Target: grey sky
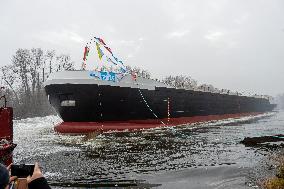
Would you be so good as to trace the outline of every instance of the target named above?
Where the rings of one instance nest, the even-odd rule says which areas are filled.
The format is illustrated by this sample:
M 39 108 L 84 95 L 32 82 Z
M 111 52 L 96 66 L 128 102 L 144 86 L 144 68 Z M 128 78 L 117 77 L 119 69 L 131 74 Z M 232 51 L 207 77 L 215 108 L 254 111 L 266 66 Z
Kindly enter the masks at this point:
M 190 75 L 200 83 L 208 83 L 220 88 L 256 93 L 275 95 L 284 91 L 284 0 L 278 0 L 186 0 L 182 1 L 166 0 L 105 0 L 101 1 L 89 0 L 36 0 L 32 1 L 26 0 L 0 0 L 0 7 L 0 66 L 10 63 L 12 56 L 18 48 L 25 48 L 40 47 L 44 49 L 53 49 L 60 53 L 68 53 L 77 64 L 81 64 L 84 46 L 89 39 L 95 36 L 103 38 L 117 56 L 123 60 L 127 65 L 143 67 L 148 70 L 156 77 L 160 78 L 169 74 L 175 75 L 179 74 Z M 95 66 L 96 61 L 88 62 L 89 67 Z M 96 53 L 94 50 L 89 53 Z

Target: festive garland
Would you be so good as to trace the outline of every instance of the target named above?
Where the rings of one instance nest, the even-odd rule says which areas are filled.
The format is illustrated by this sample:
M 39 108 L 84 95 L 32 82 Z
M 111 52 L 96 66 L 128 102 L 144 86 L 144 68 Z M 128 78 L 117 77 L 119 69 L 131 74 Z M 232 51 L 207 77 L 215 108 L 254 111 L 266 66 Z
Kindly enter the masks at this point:
M 126 71 L 126 68 L 123 62 L 120 60 L 115 56 L 114 55 L 112 51 L 106 44 L 103 39 L 96 37 L 95 37 L 91 39 L 90 42 L 87 43 L 84 49 L 83 61 L 82 68 L 84 71 L 86 68 L 86 61 L 89 54 L 91 44 L 93 43 L 91 42 L 95 43 L 97 52 L 98 54 L 99 59 L 102 60 L 103 56 L 105 56 L 106 60 L 111 63 L 115 65 L 120 67 L 120 71 L 123 73 L 127 72 Z M 106 53 L 104 53 L 101 47 L 101 46 L 111 54 L 111 57 L 107 56 Z

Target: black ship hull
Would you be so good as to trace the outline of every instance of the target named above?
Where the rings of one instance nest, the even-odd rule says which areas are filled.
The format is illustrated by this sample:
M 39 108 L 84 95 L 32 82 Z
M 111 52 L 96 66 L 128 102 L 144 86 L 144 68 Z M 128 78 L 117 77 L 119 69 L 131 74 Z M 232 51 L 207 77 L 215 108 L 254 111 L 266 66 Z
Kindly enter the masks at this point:
M 125 75 L 117 80 L 112 77 L 108 80 L 104 78 L 97 78 L 97 74 L 90 71 L 67 71 L 56 73 L 50 77 L 45 84 L 46 93 L 51 104 L 62 118 L 64 122 L 54 127 L 56 131 L 62 133 L 83 133 L 120 130 L 131 130 L 151 128 L 163 126 L 173 126 L 177 125 L 239 117 L 261 113 L 273 110 L 275 105 L 271 104 L 267 98 L 241 96 L 230 94 L 226 94 L 193 90 L 177 89 L 155 80 L 138 77 L 134 79 L 129 75 Z
M 126 87 L 92 84 L 52 84 L 44 86 L 51 104 L 56 110 L 65 122 L 91 122 L 114 121 L 140 120 L 187 117 L 213 115 L 236 114 L 240 113 L 261 112 L 272 111 L 275 105 L 270 103 L 268 99 L 233 95 L 214 93 L 180 89 L 161 87 L 157 87 L 153 90 Z

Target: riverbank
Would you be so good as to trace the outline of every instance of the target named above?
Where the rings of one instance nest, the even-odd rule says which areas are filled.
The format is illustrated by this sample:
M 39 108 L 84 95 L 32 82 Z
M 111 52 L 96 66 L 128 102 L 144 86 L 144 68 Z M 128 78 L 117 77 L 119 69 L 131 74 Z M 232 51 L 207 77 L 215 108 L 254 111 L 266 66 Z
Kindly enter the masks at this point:
M 284 135 L 279 134 L 277 135 L 264 136 L 254 137 L 247 137 L 242 140 L 241 143 L 248 147 L 255 148 L 256 150 L 260 149 L 264 149 L 270 153 L 259 162 L 259 167 L 257 168 L 259 173 L 258 175 L 256 170 L 255 172 L 256 178 L 256 182 L 259 187 L 263 189 L 284 189 L 284 153 L 283 149 L 284 145 L 283 143 L 284 139 Z
M 271 165 L 274 176 L 264 179 L 263 182 L 260 183 L 260 186 L 265 189 L 284 189 L 284 154 L 283 149 L 279 154 L 275 154 L 271 159 Z

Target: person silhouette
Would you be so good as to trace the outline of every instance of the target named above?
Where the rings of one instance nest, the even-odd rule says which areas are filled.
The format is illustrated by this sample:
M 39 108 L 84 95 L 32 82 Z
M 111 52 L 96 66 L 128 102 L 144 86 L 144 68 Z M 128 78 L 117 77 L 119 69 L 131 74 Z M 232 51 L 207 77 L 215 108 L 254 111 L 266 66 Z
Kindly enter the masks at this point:
M 35 165 L 34 170 L 32 175 L 27 177 L 26 179 L 19 179 L 19 180 L 17 188 L 20 189 L 26 189 L 28 185 L 28 188 L 31 189 L 51 189 L 43 175 L 40 168 L 38 163 L 36 161 Z M 15 180 L 16 182 L 18 180 L 16 176 L 10 176 L 11 164 L 7 167 L 3 166 L 5 165 L 0 164 L 0 189 L 10 189 L 14 188 L 15 184 Z

